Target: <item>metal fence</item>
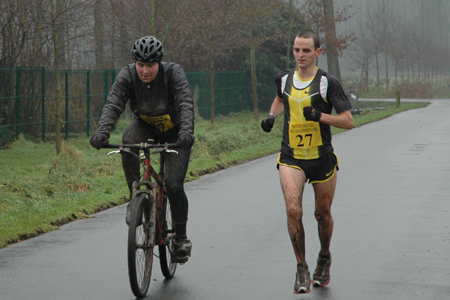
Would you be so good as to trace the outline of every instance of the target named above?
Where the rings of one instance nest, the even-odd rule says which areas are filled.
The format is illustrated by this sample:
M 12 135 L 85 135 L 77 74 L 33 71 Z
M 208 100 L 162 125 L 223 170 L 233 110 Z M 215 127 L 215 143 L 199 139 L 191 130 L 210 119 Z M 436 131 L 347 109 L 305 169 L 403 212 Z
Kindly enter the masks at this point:
M 34 139 L 39 138 L 45 140 L 56 131 L 55 71 L 42 68 L 0 68 L 0 146 L 7 139 L 16 138 L 22 133 Z M 62 93 L 61 119 L 63 137 L 67 139 L 71 133 L 91 135 L 95 130 L 111 86 L 120 70 L 94 70 L 72 71 L 64 70 L 60 72 Z M 245 71 L 232 71 L 230 72 L 216 72 L 214 85 L 215 97 L 215 115 L 226 115 L 232 112 L 237 112 L 250 108 L 249 82 Z M 206 72 L 185 72 L 196 100 L 197 109 L 201 117 L 205 119 L 210 119 L 211 103 L 210 74 Z M 128 108 L 124 115 L 131 115 Z

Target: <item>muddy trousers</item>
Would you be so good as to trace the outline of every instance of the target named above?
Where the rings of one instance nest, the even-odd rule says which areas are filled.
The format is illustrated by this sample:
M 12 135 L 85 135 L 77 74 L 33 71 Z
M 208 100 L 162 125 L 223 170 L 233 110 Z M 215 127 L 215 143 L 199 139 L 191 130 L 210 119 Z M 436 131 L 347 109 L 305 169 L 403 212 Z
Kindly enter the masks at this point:
M 188 218 L 188 200 L 184 188 L 184 182 L 189 162 L 191 150 L 181 148 L 177 150 L 179 154 L 171 153 L 164 153 L 165 165 L 165 174 L 164 178 L 166 190 L 169 200 L 172 212 L 172 218 L 177 237 L 182 238 L 186 238 L 186 225 Z M 172 130 L 162 133 L 139 118 L 134 118 L 123 134 L 122 139 L 122 143 L 127 144 L 145 142 L 152 138 L 155 142 L 168 143 L 176 143 L 178 136 L 178 130 Z M 131 194 L 132 190 L 132 183 L 141 178 L 139 160 L 131 154 L 122 154 L 122 163 L 126 180 Z

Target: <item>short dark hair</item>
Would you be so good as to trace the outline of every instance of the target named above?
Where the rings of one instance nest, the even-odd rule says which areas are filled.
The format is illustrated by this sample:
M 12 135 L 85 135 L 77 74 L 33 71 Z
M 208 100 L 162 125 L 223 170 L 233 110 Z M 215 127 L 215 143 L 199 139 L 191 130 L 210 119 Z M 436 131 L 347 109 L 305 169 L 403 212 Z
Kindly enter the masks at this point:
M 302 29 L 297 33 L 297 37 L 300 38 L 312 38 L 314 43 L 315 49 L 316 51 L 319 47 L 320 49 L 320 40 L 317 34 L 313 31 L 309 29 Z

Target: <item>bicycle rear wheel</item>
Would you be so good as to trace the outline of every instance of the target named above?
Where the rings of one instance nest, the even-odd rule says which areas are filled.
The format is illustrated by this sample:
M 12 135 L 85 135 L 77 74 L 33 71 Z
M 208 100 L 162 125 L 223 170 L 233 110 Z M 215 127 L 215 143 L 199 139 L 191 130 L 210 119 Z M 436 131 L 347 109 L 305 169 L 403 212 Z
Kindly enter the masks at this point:
M 166 241 L 165 245 L 160 245 L 159 248 L 160 262 L 161 270 L 164 276 L 169 279 L 173 277 L 176 271 L 177 263 L 173 261 L 172 255 L 174 246 L 173 238 L 168 238 L 170 239 L 165 239 Z M 163 205 L 163 214 L 164 218 L 162 221 L 163 225 L 163 237 L 166 238 L 166 237 L 174 234 L 174 230 L 172 222 L 172 215 L 167 195 L 164 194 Z
M 154 220 L 152 223 L 152 207 L 147 195 L 140 195 L 134 200 L 128 234 L 128 266 L 130 286 L 134 295 L 138 298 L 145 297 L 149 287 L 152 269 L 153 257 L 153 246 L 154 237 L 149 237 L 149 227 L 153 225 L 154 227 Z

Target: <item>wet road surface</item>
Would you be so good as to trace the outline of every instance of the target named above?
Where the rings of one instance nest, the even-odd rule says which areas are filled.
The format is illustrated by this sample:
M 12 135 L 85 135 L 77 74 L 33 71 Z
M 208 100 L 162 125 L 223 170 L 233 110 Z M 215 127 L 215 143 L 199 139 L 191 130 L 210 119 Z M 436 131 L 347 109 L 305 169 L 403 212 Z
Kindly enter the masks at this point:
M 319 299 L 328 300 L 355 299 L 450 299 L 450 185 L 448 181 L 450 170 L 450 100 L 432 100 L 428 107 L 407 112 L 334 136 L 333 141 L 340 163 L 338 186 L 332 209 L 335 225 L 331 248 L 333 259 L 330 284 L 324 288 L 313 288 L 309 295 L 296 295 L 292 294 L 296 268 L 296 263 L 287 232 L 285 212 L 274 155 L 203 177 L 185 185 L 190 201 L 190 215 L 188 234 L 193 243 L 192 257 L 188 263 L 178 268 L 174 279 L 165 281 L 156 259 L 153 269 L 152 282 L 146 299 L 256 299 Z M 16 299 L 134 299 L 129 287 L 126 260 L 126 244 L 125 205 L 95 215 L 91 218 L 62 226 L 60 230 L 10 246 L 0 251 L 0 300 Z M 307 186 L 304 198 L 307 262 L 313 271 L 319 249 L 311 186 Z

